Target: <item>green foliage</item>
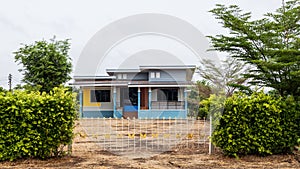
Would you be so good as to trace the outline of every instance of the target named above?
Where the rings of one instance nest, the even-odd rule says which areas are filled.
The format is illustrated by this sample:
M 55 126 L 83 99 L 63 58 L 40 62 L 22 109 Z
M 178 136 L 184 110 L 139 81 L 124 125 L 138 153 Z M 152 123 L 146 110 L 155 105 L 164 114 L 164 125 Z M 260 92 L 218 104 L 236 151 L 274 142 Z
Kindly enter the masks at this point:
M 280 97 L 276 97 L 265 94 L 262 92 L 254 92 L 252 95 L 248 96 L 239 92 L 226 100 L 223 114 L 213 134 L 212 140 L 216 146 L 220 147 L 228 156 L 234 156 L 250 154 L 263 155 L 283 153 L 291 152 L 297 143 L 297 139 L 300 135 L 300 125 L 299 104 L 291 97 L 284 99 Z
M 5 92 L 6 90 L 2 87 L 0 87 L 0 92 Z
M 45 158 L 60 155 L 65 152 L 59 148 L 63 148 L 62 147 L 71 143 L 73 136 L 74 121 L 75 121 L 77 117 L 75 97 L 76 97 L 72 92 L 68 92 L 66 88 L 55 88 L 48 93 L 31 92 L 15 90 L 14 92 L 0 93 L 0 161 L 5 160 L 14 160 L 18 158 L 34 157 L 39 158 Z
M 209 82 L 205 80 L 200 80 L 202 81 L 198 81 L 197 80 L 196 85 L 198 92 L 200 100 L 202 100 L 207 98 L 211 95 L 213 91 L 213 87 Z
M 298 145 L 297 150 L 300 151 L 300 139 L 299 137 L 297 141 Z
M 264 18 L 257 20 L 251 20 L 251 13 L 242 13 L 242 10 L 238 6 L 232 5 L 227 7 L 223 5 L 217 5 L 217 7 L 211 11 L 224 27 L 229 30 L 229 35 L 224 35 L 208 36 L 211 40 L 213 49 L 222 52 L 226 52 L 231 56 L 239 59 L 252 66 L 253 69 L 244 76 L 250 79 L 250 84 L 265 86 L 273 88 L 277 90 L 281 96 L 287 96 L 289 95 L 300 96 L 300 90 L 299 86 L 300 80 L 300 11 L 300 0 L 292 0 L 282 4 L 284 5 L 275 12 L 266 14 Z
M 217 95 L 215 94 L 211 94 L 209 98 L 205 99 L 200 102 L 199 112 L 198 117 L 202 118 L 200 119 L 206 118 L 210 115 L 212 115 L 213 120 L 214 118 L 214 122 L 213 126 L 216 126 L 218 122 L 218 120 L 221 116 L 222 112 L 223 114 L 225 100 L 226 98 L 224 94 Z
M 48 92 L 54 88 L 66 82 L 70 79 L 69 73 L 71 72 L 72 66 L 69 55 L 68 57 L 68 52 L 70 45 L 68 40 L 56 41 L 55 39 L 51 39 L 50 42 L 44 40 L 38 41 L 31 45 L 25 45 L 18 50 L 18 51 L 14 53 L 16 62 L 20 62 L 18 63 L 23 65 L 23 69 L 18 70 L 24 73 L 23 81 L 29 86 L 34 89 L 40 89 L 40 91 L 44 91 Z

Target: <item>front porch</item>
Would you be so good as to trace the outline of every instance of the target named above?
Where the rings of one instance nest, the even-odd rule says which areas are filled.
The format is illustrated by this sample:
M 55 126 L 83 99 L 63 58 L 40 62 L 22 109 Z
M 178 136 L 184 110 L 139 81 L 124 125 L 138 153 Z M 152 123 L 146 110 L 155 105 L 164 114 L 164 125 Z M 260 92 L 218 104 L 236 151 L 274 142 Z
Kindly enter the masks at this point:
M 113 108 L 113 118 L 136 118 L 143 119 L 145 118 L 164 119 L 172 118 L 170 119 L 179 118 L 187 118 L 187 92 L 185 87 L 114 87 L 113 90 Z

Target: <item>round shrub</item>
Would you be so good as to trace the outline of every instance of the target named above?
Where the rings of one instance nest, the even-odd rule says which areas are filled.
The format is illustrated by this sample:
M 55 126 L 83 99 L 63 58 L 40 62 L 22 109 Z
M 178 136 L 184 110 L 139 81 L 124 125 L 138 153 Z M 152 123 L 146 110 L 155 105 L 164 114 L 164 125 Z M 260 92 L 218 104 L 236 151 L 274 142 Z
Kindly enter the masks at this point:
M 13 160 L 19 158 L 33 157 L 40 158 L 45 158 L 59 155 L 65 152 L 62 147 L 71 143 L 73 136 L 73 130 L 75 121 L 77 117 L 75 95 L 71 92 L 67 91 L 67 88 L 55 88 L 49 93 L 44 93 L 23 91 L 19 91 L 0 93 L 0 161 L 5 160 Z
M 218 147 L 220 147 L 226 155 L 234 156 L 250 154 L 263 155 L 283 153 L 291 152 L 296 144 L 300 129 L 299 126 L 299 107 L 292 97 L 285 99 L 268 95 L 261 92 L 254 92 L 252 95 L 248 96 L 239 92 L 226 100 L 223 114 L 218 125 L 213 133 L 212 138 L 213 143 Z

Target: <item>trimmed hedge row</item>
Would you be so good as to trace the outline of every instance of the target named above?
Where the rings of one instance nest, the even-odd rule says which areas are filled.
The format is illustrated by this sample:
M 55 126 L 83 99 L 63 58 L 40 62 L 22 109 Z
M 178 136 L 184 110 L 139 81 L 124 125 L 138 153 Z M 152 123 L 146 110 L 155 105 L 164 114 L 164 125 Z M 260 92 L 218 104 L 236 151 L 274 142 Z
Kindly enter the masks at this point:
M 233 156 L 252 154 L 261 155 L 284 153 L 288 153 L 292 151 L 297 144 L 297 141 L 300 135 L 300 115 L 299 104 L 291 97 L 284 99 L 280 97 L 273 97 L 262 92 L 255 92 L 250 96 L 240 93 L 234 95 L 226 100 L 223 114 L 212 136 L 212 140 L 216 146 L 220 147 L 224 151 L 226 155 Z
M 61 88 L 54 88 L 49 94 L 36 92 L 19 91 L 0 93 L 0 160 L 13 160 L 19 158 L 33 157 L 38 158 L 45 158 L 60 155 L 65 152 L 62 147 L 71 143 L 73 136 L 74 121 L 76 120 L 77 116 L 75 96 L 72 92 L 67 91 L 68 89 L 60 87 Z

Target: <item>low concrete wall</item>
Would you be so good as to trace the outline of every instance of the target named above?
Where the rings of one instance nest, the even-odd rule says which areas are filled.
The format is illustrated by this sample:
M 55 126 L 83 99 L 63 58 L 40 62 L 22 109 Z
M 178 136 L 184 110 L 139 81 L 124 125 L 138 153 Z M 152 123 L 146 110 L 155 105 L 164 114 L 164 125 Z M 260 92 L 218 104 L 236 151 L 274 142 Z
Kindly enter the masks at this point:
M 170 119 L 178 119 L 182 118 L 183 119 L 187 118 L 187 114 L 185 110 L 140 110 L 139 115 L 138 113 L 138 118 L 141 119 L 148 118 L 161 119 L 165 118 L 166 119 L 172 118 Z
M 109 118 L 109 117 L 113 118 L 113 111 L 83 111 L 82 116 L 82 118 L 102 118 L 106 117 L 104 118 Z

